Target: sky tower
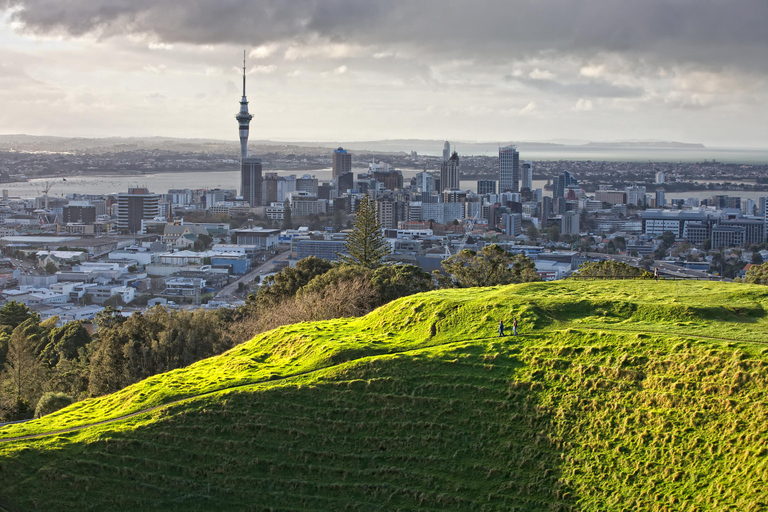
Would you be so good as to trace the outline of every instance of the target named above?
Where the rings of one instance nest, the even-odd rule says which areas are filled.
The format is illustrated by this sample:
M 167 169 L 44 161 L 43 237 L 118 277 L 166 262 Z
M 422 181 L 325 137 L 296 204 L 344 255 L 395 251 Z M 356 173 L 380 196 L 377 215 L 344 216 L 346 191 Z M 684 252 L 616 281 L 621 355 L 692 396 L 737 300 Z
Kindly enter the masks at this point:
M 245 72 L 246 68 L 245 63 L 246 55 L 244 49 L 243 70 L 243 92 L 240 104 L 240 110 L 235 116 L 239 125 L 239 134 L 241 146 L 241 158 L 244 159 L 247 157 L 247 146 L 249 131 L 249 124 L 253 116 L 248 111 L 248 102 L 246 96 L 246 79 Z

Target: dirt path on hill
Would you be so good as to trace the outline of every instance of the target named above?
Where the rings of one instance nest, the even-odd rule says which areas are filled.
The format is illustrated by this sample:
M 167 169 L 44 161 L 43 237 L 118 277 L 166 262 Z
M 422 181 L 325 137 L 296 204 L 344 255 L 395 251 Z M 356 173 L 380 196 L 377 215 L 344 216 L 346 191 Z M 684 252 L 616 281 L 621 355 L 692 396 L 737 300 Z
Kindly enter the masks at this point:
M 577 327 L 571 327 L 567 328 L 573 330 L 609 331 L 626 333 L 647 334 L 659 334 L 667 336 L 673 335 L 677 336 L 707 339 L 729 342 L 763 344 L 768 344 L 768 341 L 749 340 L 732 338 L 727 338 L 703 335 L 674 331 L 660 331 L 633 329 L 619 329 L 607 327 L 587 326 L 581 326 Z
M 0 438 L 0 443 L 32 439 L 69 433 L 107 424 L 122 421 L 146 414 L 184 402 L 223 392 L 249 387 L 261 384 L 277 382 L 303 376 L 332 368 L 339 365 L 335 364 L 281 377 L 230 386 L 207 392 L 178 399 L 132 413 L 93 423 L 52 431 L 6 438 Z M 517 336 L 541 335 L 551 332 L 563 331 L 567 329 L 575 330 L 607 331 L 627 333 L 672 335 L 715 340 L 729 342 L 768 344 L 768 341 L 743 340 L 669 331 L 656 331 L 625 329 L 619 329 L 599 326 L 579 326 L 555 330 L 544 330 L 527 334 L 522 333 Z M 371 357 L 399 355 L 431 348 L 448 346 L 454 344 L 491 339 L 498 339 L 497 336 L 477 339 L 452 341 L 426 347 L 366 356 L 339 364 L 357 361 Z M 516 336 L 506 336 L 512 339 Z

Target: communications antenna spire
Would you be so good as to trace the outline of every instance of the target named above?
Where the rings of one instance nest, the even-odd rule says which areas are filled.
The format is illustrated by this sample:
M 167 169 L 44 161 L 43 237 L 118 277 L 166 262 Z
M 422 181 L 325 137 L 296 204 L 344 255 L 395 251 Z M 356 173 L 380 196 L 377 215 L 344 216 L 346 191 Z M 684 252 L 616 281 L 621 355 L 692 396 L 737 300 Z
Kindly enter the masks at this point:
M 246 95 L 246 50 L 244 50 L 243 63 L 243 97 L 247 96 Z

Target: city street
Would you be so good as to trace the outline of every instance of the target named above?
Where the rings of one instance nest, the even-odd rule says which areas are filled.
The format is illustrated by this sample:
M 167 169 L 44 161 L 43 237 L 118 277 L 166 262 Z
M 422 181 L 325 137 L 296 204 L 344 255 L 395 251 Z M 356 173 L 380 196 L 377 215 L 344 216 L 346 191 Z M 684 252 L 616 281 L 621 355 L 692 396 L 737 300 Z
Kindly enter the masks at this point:
M 290 255 L 290 251 L 288 249 L 287 251 L 280 253 L 256 267 L 250 272 L 242 276 L 233 282 L 221 289 L 214 297 L 215 300 L 224 300 L 231 299 L 237 291 L 239 283 L 248 284 L 258 276 L 276 271 L 275 263 L 278 261 L 287 261 Z

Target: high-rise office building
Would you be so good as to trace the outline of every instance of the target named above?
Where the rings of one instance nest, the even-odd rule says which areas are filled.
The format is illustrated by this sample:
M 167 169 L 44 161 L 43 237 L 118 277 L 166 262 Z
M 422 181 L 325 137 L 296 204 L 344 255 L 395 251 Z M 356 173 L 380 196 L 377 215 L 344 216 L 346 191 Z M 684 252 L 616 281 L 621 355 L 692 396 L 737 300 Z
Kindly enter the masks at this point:
M 524 161 L 521 165 L 521 181 L 522 179 L 521 189 L 533 190 L 532 167 L 532 161 Z
M 764 241 L 768 241 L 768 197 L 761 197 L 759 201 L 759 209 L 762 213 L 762 216 L 764 220 Z
M 457 153 L 454 151 L 448 160 L 443 161 L 441 168 L 441 174 L 440 183 L 443 190 L 458 189 L 460 188 L 459 169 L 460 160 Z
M 248 103 L 246 95 L 245 53 L 244 51 L 243 74 L 243 94 L 240 103 L 240 110 L 235 117 L 238 122 L 241 147 L 241 194 L 250 207 L 262 206 L 262 167 L 261 160 L 257 158 L 248 157 L 247 146 L 249 131 L 249 123 L 253 117 L 248 111 Z
M 252 157 L 247 157 L 242 159 L 241 168 L 241 193 L 244 201 L 252 208 L 262 206 L 262 166 L 261 159 Z
M 547 222 L 552 212 L 552 198 L 548 196 L 543 196 L 540 206 L 539 217 L 539 229 L 547 229 Z
M 553 181 L 553 205 L 558 198 L 562 198 L 566 197 L 566 190 L 569 186 L 574 185 L 578 185 L 578 180 L 573 177 L 569 171 L 563 171 L 560 175 L 555 177 Z
M 332 171 L 332 177 L 336 178 L 342 174 L 352 171 L 352 155 L 341 147 L 339 147 L 333 152 Z
M 129 188 L 128 193 L 117 194 L 117 230 L 131 234 L 142 233 L 143 229 L 143 225 L 142 221 L 152 220 L 159 215 L 159 195 L 150 193 L 147 188 Z
M 70 201 L 68 205 L 63 207 L 63 223 L 66 224 L 72 223 L 85 224 L 90 224 L 96 221 L 96 207 L 85 201 Z
M 352 172 L 347 172 L 340 175 L 336 177 L 338 190 L 339 194 L 343 194 L 349 190 L 354 188 L 354 176 Z
M 572 235 L 579 234 L 580 228 L 579 224 L 580 218 L 578 211 L 565 211 L 562 215 L 560 230 L 561 230 L 561 234 L 568 235 Z
M 319 181 L 316 177 L 306 174 L 299 178 L 296 179 L 296 185 L 295 190 L 302 192 L 307 192 L 308 194 L 317 195 L 318 191 Z
M 420 193 L 424 193 L 431 194 L 435 189 L 435 180 L 434 176 L 430 173 L 424 171 L 419 173 L 415 177 L 415 181 L 416 187 Z
M 479 195 L 492 194 L 496 194 L 496 180 L 477 180 L 477 194 Z
M 445 141 L 443 151 L 443 162 L 448 161 L 451 155 L 450 144 L 448 141 Z
M 263 199 L 262 204 L 265 205 L 269 205 L 275 202 L 278 202 L 278 192 L 279 178 L 277 173 L 267 173 L 263 175 L 262 186 Z
M 499 192 L 519 192 L 520 188 L 520 172 L 519 153 L 515 145 L 511 145 L 499 149 Z

